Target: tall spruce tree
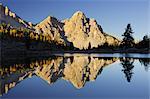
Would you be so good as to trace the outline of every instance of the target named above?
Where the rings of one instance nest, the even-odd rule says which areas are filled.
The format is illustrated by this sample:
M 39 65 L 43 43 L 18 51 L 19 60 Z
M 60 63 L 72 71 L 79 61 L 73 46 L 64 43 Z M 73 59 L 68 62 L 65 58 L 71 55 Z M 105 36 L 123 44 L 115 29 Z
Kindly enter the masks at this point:
M 121 44 L 123 47 L 123 48 L 127 49 L 133 47 L 134 47 L 135 44 L 134 39 L 132 36 L 132 34 L 135 32 L 133 32 L 130 24 L 128 24 L 126 29 L 125 30 L 124 34 L 121 36 L 125 36 L 124 37 L 121 43 Z

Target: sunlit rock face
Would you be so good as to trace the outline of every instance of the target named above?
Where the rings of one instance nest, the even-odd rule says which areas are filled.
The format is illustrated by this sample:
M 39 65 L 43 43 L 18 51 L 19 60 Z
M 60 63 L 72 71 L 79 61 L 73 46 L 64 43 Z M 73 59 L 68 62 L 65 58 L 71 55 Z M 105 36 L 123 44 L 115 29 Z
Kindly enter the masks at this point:
M 72 42 L 74 46 L 80 49 L 88 49 L 89 45 L 91 45 L 91 48 L 96 47 L 97 47 L 104 44 L 106 39 L 105 38 L 103 34 L 102 33 L 101 27 L 97 24 L 96 20 L 87 18 L 86 17 L 81 11 L 77 11 L 70 19 L 64 21 L 64 28 L 65 36 L 67 36 L 67 39 L 71 42 Z
M 64 77 L 63 77 L 64 79 L 69 81 L 77 88 L 82 88 L 88 80 L 89 81 L 94 81 L 100 72 L 102 71 L 103 67 L 116 61 L 118 59 L 102 59 L 96 58 L 85 56 L 75 56 L 74 55 L 73 60 L 68 59 L 67 64 L 66 62 L 64 70 L 63 74 L 64 72 Z
M 95 19 L 86 18 L 85 14 L 83 12 L 79 11 L 77 11 L 70 19 L 66 19 L 62 21 L 57 20 L 55 17 L 48 16 L 48 17 L 41 22 L 35 26 L 35 29 L 36 33 L 41 34 L 51 41 L 58 43 L 56 44 L 69 45 L 68 41 L 69 42 L 72 42 L 74 47 L 81 49 L 86 49 L 97 48 L 97 47 L 102 45 L 107 42 L 108 44 L 109 45 L 118 44 L 119 40 L 111 36 L 106 34 L 106 35 L 104 34 L 102 29 L 100 25 L 98 25 Z
M 0 2 L 0 24 L 3 23 L 9 24 L 14 27 L 18 27 L 31 28 L 28 22 L 25 21 L 18 16 L 13 12 L 6 6 L 3 6 Z
M 97 22 L 95 19 L 87 18 L 83 12 L 79 11 L 75 12 L 71 18 L 60 21 L 56 18 L 51 16 L 49 16 L 45 19 L 39 23 L 35 25 L 30 22 L 27 22 L 22 19 L 14 13 L 7 7 L 4 7 L 1 3 L 0 5 L 0 24 L 3 23 L 9 24 L 14 27 L 16 28 L 17 27 L 27 28 L 34 32 L 39 34 L 40 38 L 44 39 L 42 40 L 44 41 L 48 41 L 52 44 L 57 45 L 67 46 L 69 47 L 72 43 L 75 48 L 79 48 L 80 50 L 84 49 L 88 49 L 97 48 L 100 46 L 104 45 L 106 43 L 109 45 L 119 45 L 120 41 L 114 37 L 105 33 L 104 33 L 102 28 Z
M 62 27 L 63 27 L 63 24 L 56 19 L 56 18 L 49 16 L 41 22 L 35 26 L 35 32 L 42 35 L 48 37 L 46 38 L 50 40 L 49 41 L 58 43 L 59 44 L 64 44 L 65 46 L 65 40 L 63 39 L 64 35 Z
M 37 62 L 36 65 L 37 66 L 35 70 L 35 74 L 40 77 L 44 80 L 50 84 L 55 82 L 56 80 L 62 76 L 62 70 L 63 68 L 61 64 L 62 64 L 63 60 L 63 59 L 64 58 L 60 57 L 56 59 L 46 60 L 44 60 L 40 62 Z
M 104 34 L 106 39 L 106 43 L 110 46 L 116 46 L 120 45 L 120 40 L 119 40 L 116 38 L 112 36 L 105 33 Z

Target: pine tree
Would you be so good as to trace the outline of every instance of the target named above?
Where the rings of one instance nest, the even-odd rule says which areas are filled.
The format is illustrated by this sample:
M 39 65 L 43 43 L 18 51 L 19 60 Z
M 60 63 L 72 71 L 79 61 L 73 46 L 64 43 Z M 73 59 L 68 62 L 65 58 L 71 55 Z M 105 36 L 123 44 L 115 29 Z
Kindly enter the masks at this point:
M 123 41 L 122 40 L 121 45 L 124 46 L 122 47 L 126 49 L 129 48 L 134 47 L 135 43 L 134 42 L 134 37 L 133 39 L 132 34 L 135 32 L 133 32 L 130 24 L 128 24 L 126 29 L 125 30 L 124 34 L 121 36 L 124 36 Z

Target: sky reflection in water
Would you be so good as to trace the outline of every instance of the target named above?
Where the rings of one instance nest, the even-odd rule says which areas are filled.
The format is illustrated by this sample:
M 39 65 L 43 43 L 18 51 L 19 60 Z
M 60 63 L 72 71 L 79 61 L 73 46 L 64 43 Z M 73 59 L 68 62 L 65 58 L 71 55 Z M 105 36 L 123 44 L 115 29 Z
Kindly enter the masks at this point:
M 1 79 L 0 77 L 1 87 L 0 95 L 1 94 L 1 98 L 44 98 L 48 99 L 52 98 L 71 99 L 79 98 L 84 99 L 84 98 L 88 99 L 111 98 L 109 99 L 116 98 L 121 99 L 125 98 L 138 99 L 149 99 L 149 76 L 150 59 L 149 55 L 139 54 L 135 55 L 129 54 L 131 55 L 111 54 L 91 54 L 93 55 L 85 54 L 67 54 L 63 55 L 59 54 L 56 54 L 49 57 L 37 59 L 38 58 L 27 58 L 23 59 L 24 61 L 18 61 L 14 59 L 10 60 L 6 63 L 2 61 L 0 69 Z M 7 61 L 7 58 L 3 60 Z

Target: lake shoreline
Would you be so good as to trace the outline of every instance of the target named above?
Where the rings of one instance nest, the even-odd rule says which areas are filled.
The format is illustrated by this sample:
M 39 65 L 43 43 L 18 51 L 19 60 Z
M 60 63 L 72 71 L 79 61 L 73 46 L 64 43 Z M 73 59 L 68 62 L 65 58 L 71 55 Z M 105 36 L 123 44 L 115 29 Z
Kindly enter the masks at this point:
M 14 50 L 10 50 L 4 51 L 6 50 L 1 50 L 1 59 L 3 59 L 5 57 L 46 57 L 55 55 L 54 56 L 56 55 L 54 54 L 150 54 L 150 51 L 141 51 L 143 52 L 137 51 L 127 51 L 129 52 L 123 51 L 56 51 L 42 50 L 38 51 L 40 50 L 24 50 L 18 51 Z

